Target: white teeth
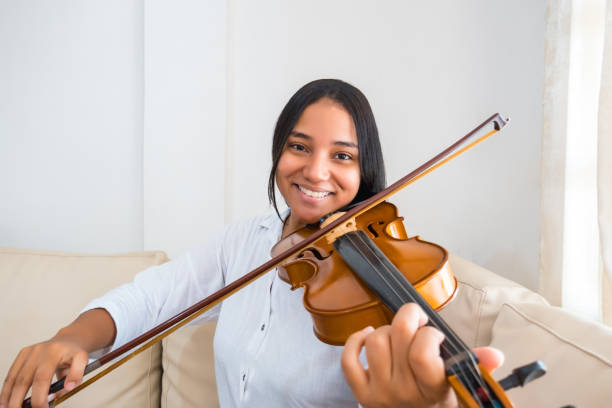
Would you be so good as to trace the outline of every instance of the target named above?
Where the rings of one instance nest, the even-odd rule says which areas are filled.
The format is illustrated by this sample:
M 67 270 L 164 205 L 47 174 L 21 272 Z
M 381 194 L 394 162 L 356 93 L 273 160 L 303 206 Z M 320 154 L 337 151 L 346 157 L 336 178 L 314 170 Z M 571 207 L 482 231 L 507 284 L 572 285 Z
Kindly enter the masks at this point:
M 298 186 L 299 190 L 308 196 L 315 198 L 321 198 L 325 197 L 330 194 L 332 193 L 328 192 L 318 192 L 309 190 L 299 185 Z

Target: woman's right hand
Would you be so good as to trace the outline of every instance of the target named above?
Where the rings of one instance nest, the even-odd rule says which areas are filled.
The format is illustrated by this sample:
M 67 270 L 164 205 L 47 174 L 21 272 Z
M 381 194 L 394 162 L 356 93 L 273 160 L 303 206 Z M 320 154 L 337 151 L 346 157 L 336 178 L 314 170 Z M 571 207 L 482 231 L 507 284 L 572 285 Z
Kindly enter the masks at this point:
M 59 335 L 47 341 L 32 345 L 24 348 L 19 352 L 6 377 L 0 395 L 0 408 L 16 408 L 21 407 L 28 390 L 32 388 L 31 404 L 33 408 L 48 407 L 48 394 L 53 375 L 57 373 L 58 378 L 66 377 L 62 392 L 66 392 L 72 389 L 81 382 L 85 367 L 88 361 L 88 353 L 79 345 L 70 339 L 62 339 Z
M 101 349 L 110 346 L 114 341 L 116 334 L 116 328 L 110 314 L 105 309 L 91 309 L 79 315 L 75 321 L 62 329 L 52 339 L 22 349 L 17 356 L 6 377 L 0 393 L 0 408 L 14 408 L 21 407 L 26 394 L 31 386 L 32 390 L 31 404 L 33 408 L 48 407 L 48 392 L 54 373 L 59 378 L 66 377 L 63 389 L 54 396 L 58 396 L 71 390 L 82 381 L 83 374 L 88 361 L 88 352 Z

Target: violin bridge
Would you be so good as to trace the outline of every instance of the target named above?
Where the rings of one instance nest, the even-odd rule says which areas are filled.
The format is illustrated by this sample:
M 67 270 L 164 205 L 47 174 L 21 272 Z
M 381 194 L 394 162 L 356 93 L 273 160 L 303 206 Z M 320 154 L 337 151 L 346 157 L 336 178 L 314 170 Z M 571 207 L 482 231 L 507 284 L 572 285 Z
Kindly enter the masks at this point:
M 328 232 L 325 236 L 327 243 L 331 245 L 337 238 L 349 232 L 356 231 L 357 229 L 357 224 L 355 218 L 350 218 L 345 222 L 339 225 L 335 228 Z M 320 227 L 323 228 L 328 225 L 335 220 L 342 216 L 345 212 L 338 212 L 331 215 L 326 219 L 322 222 Z

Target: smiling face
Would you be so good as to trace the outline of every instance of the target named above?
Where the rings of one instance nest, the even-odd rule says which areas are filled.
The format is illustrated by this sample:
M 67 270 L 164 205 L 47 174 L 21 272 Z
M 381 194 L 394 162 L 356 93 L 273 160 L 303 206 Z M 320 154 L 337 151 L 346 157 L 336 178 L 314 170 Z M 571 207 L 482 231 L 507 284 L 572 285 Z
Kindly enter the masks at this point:
M 278 164 L 276 172 L 276 183 L 291 211 L 285 226 L 285 231 L 292 231 L 304 225 L 317 222 L 324 216 L 350 203 L 356 195 L 359 189 L 360 177 L 357 136 L 352 118 L 340 104 L 328 98 L 323 98 L 308 106 L 303 112 L 288 138 Z

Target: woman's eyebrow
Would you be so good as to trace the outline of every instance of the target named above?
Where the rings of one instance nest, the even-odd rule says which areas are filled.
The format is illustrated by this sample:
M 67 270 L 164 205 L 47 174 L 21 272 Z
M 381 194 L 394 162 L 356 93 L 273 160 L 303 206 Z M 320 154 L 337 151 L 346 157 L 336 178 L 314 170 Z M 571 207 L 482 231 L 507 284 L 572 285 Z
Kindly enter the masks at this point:
M 334 141 L 333 144 L 352 148 L 359 149 L 358 148 L 357 144 L 353 143 L 354 142 L 340 141 Z M 306 134 L 299 132 L 293 131 L 288 135 L 295 137 L 308 140 L 312 140 L 312 137 Z
M 291 131 L 289 135 L 289 136 L 293 136 L 299 138 L 310 140 L 312 140 L 312 137 L 303 133 L 294 131 Z
M 332 144 L 337 145 L 344 146 L 346 147 L 358 149 L 358 145 L 352 142 L 338 141 L 336 141 Z

